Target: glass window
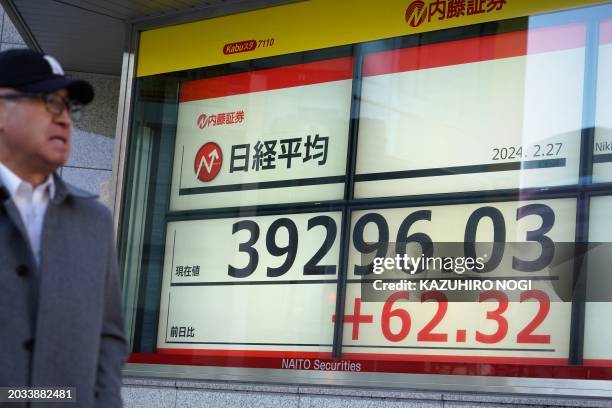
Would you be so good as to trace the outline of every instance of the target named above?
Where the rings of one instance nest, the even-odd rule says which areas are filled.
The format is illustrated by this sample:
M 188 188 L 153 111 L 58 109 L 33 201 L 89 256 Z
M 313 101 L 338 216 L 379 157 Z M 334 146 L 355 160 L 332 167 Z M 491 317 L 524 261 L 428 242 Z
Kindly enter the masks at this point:
M 608 19 L 601 22 L 599 26 L 599 42 L 597 60 L 597 96 L 595 116 L 595 140 L 593 162 L 593 182 L 612 182 L 612 116 L 610 113 L 612 109 L 612 80 L 608 74 L 612 68 L 612 19 Z
M 362 198 L 537 187 L 576 184 L 578 178 L 583 89 L 585 25 L 579 23 L 506 32 L 510 27 L 502 22 L 494 35 L 481 35 L 468 29 L 449 37 L 464 38 L 415 46 L 409 37 L 405 48 L 396 46 L 397 41 L 388 41 L 391 49 L 367 54 L 364 59 L 356 175 L 355 198 Z
M 132 363 L 344 372 L 414 373 L 612 380 L 612 357 L 601 333 L 610 313 L 605 266 L 609 263 L 611 172 L 608 168 L 611 88 L 606 74 L 612 6 L 606 5 L 266 58 L 137 78 L 121 245 Z M 405 255 L 413 264 L 383 265 Z M 430 282 L 447 282 L 445 289 Z

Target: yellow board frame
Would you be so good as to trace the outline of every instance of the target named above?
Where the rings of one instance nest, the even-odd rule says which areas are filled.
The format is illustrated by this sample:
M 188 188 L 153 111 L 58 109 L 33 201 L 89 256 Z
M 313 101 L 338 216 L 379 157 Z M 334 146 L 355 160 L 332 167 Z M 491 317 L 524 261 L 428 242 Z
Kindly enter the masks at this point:
M 600 0 L 464 0 L 466 9 L 462 15 L 440 19 L 441 13 L 429 13 L 429 10 L 439 10 L 448 0 L 308 0 L 295 3 L 145 31 L 141 33 L 136 77 L 139 77 L 253 59 L 363 42 L 492 21 L 501 20 L 610 2 Z M 480 2 L 484 10 L 491 8 L 489 12 L 468 15 L 467 7 Z

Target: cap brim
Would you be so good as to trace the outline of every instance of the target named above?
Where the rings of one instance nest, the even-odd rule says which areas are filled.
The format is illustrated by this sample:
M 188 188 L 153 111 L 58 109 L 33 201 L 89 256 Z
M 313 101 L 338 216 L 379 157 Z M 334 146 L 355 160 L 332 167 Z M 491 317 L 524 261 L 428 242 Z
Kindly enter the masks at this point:
M 91 84 L 83 80 L 74 80 L 60 76 L 58 76 L 42 81 L 28 84 L 19 87 L 19 90 L 24 92 L 39 93 L 48 93 L 57 91 L 63 89 L 67 90 L 69 99 L 73 100 L 85 105 L 91 102 L 94 97 L 94 90 Z

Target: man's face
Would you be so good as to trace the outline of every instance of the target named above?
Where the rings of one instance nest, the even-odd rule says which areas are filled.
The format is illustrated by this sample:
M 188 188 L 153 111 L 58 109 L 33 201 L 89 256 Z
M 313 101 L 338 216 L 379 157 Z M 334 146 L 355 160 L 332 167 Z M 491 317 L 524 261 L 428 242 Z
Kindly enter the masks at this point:
M 69 157 L 71 145 L 72 123 L 70 112 L 66 109 L 59 115 L 54 115 L 47 110 L 46 104 L 41 98 L 25 98 L 16 100 L 0 100 L 0 159 L 7 164 L 11 164 L 22 171 L 49 174 L 59 167 L 65 164 Z M 67 90 L 61 90 L 53 93 L 67 99 Z M 18 93 L 14 91 L 0 88 L 0 95 Z

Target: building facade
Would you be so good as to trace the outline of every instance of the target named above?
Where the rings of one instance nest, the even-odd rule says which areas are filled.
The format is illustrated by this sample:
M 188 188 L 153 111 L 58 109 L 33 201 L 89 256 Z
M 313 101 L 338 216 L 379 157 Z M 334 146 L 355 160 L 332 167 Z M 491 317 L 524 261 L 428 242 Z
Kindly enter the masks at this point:
M 80 124 L 75 156 L 61 175 L 101 194 L 115 212 L 130 352 L 123 389 L 126 406 L 423 407 L 612 407 L 611 257 L 612 145 L 612 3 L 605 1 L 444 0 L 220 2 L 169 2 L 175 8 L 149 18 L 130 16 L 108 1 L 92 6 L 69 0 L 76 5 L 125 22 L 121 79 L 115 75 L 74 72 L 94 82 L 101 98 Z M 5 15 L 2 39 L 23 46 Z M 34 24 L 36 11 L 17 0 L 13 8 Z M 100 181 L 85 184 L 93 171 Z
M 127 373 L 134 376 L 157 373 L 174 379 L 169 383 L 132 383 L 131 391 L 148 384 L 180 404 L 260 403 L 266 405 L 385 405 L 446 406 L 510 404 L 579 406 L 609 404 L 609 361 L 605 331 L 607 311 L 606 286 L 608 179 L 607 126 L 610 5 L 583 2 L 561 5 L 511 1 L 351 2 L 309 1 L 139 31 L 132 74 L 132 114 L 129 131 L 122 239 L 128 321 L 133 348 Z M 514 393 L 513 397 L 490 396 L 490 392 Z M 184 382 L 176 378 L 208 380 L 202 383 Z M 220 380 L 257 383 L 246 386 Z

